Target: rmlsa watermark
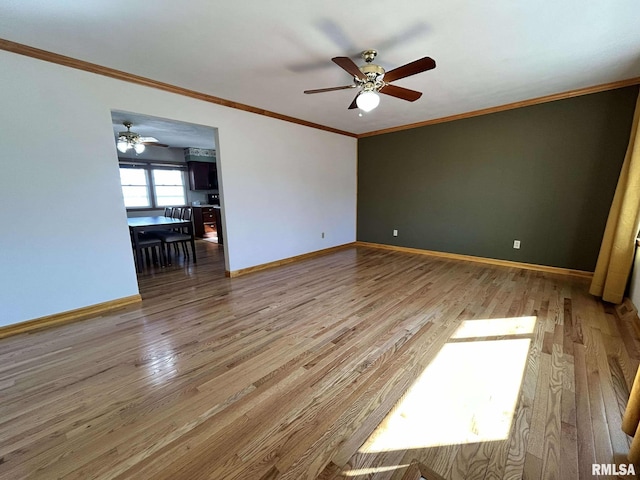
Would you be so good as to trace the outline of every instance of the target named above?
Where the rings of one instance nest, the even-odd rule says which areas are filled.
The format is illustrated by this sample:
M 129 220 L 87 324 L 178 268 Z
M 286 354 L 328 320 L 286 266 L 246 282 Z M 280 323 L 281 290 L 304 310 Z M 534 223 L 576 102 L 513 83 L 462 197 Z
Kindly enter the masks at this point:
M 629 475 L 636 475 L 634 464 L 592 464 L 592 475 L 618 475 L 622 476 Z

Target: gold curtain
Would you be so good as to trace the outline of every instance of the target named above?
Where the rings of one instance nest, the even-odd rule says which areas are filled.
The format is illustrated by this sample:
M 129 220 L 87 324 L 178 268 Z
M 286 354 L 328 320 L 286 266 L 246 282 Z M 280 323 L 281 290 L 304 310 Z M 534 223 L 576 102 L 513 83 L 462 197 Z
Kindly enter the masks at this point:
M 602 297 L 605 301 L 618 304 L 622 302 L 629 274 L 631 270 L 635 248 L 635 241 L 640 220 L 640 138 L 637 134 L 640 114 L 640 95 L 636 106 L 629 143 L 607 222 L 603 239 L 590 289 L 591 294 Z

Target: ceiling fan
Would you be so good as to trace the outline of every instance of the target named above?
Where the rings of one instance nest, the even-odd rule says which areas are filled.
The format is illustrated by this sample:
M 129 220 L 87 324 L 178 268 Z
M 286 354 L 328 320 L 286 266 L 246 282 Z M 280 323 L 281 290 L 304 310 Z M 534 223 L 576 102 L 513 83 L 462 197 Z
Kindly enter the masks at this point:
M 136 133 L 131 131 L 132 123 L 127 121 L 123 122 L 123 124 L 127 129 L 127 131 L 118 132 L 117 147 L 120 152 L 124 153 L 130 149 L 134 149 L 136 153 L 141 153 L 145 150 L 145 146 L 148 145 L 162 147 L 169 147 L 165 144 L 160 144 L 156 138 L 152 137 L 143 137 Z
M 378 93 L 382 93 L 411 102 L 415 101 L 421 97 L 422 93 L 417 91 L 393 85 L 390 82 L 436 68 L 436 63 L 431 57 L 425 57 L 396 68 L 387 72 L 380 66 L 372 63 L 377 54 L 377 50 L 364 50 L 361 55 L 367 64 L 359 67 L 348 57 L 335 57 L 331 60 L 354 77 L 354 83 L 349 85 L 304 91 L 305 95 L 345 89 L 360 88 L 359 92 L 347 109 L 359 108 L 367 113 L 377 107 L 379 103 Z

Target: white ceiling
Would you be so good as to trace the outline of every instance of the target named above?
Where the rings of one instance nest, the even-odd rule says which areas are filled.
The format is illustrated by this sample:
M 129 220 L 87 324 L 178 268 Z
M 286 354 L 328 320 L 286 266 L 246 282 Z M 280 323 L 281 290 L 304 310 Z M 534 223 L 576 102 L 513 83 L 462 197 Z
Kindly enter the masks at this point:
M 159 143 L 175 148 L 185 148 L 190 147 L 210 149 L 215 149 L 215 130 L 211 127 L 194 124 L 140 114 L 113 110 L 112 115 L 112 124 L 115 141 L 121 131 L 126 131 L 125 122 L 132 123 L 131 131 L 145 137 L 155 137 Z
M 481 2 L 454 0 L 398 0 L 394 2 L 371 0 L 331 0 L 313 1 L 275 0 L 249 1 L 193 0 L 152 2 L 113 0 L 3 0 L 0 4 L 0 37 L 24 44 L 234 101 L 353 133 L 362 133 L 434 119 L 552 94 L 640 76 L 640 2 L 636 0 L 492 0 Z M 384 95 L 377 110 L 359 117 L 358 110 L 346 110 L 355 95 L 352 89 L 306 96 L 302 90 L 350 84 L 352 77 L 330 61 L 333 56 L 351 56 L 359 65 L 358 52 L 371 48 L 379 50 L 378 63 L 389 69 L 428 55 L 437 61 L 437 69 L 393 82 L 425 93 L 415 104 Z

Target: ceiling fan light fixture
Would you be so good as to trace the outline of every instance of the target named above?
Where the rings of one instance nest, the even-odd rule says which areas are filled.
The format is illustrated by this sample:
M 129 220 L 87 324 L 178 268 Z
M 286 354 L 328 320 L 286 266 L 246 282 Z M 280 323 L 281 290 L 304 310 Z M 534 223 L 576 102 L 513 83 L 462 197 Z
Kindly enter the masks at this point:
M 127 131 L 119 132 L 116 143 L 117 148 L 120 152 L 125 153 L 132 148 L 137 154 L 139 154 L 145 151 L 145 144 L 150 144 L 165 147 L 169 145 L 159 144 L 157 139 L 153 137 L 142 137 L 137 133 L 129 131 L 132 125 L 129 121 L 122 124 L 127 128 Z
M 350 57 L 335 57 L 330 60 L 352 76 L 353 83 L 349 85 L 309 90 L 305 90 L 304 94 L 313 94 L 360 87 L 361 91 L 349 105 L 348 110 L 359 108 L 364 112 L 369 112 L 378 106 L 380 100 L 378 93 L 392 96 L 406 101 L 413 102 L 417 100 L 422 96 L 421 92 L 389 84 L 391 82 L 436 68 L 436 63 L 431 57 L 424 57 L 388 71 L 379 65 L 372 63 L 377 54 L 377 50 L 366 50 L 361 54 L 366 64 L 359 67 Z
M 373 91 L 364 91 L 356 98 L 356 103 L 359 108 L 365 112 L 369 112 L 374 109 L 379 105 L 380 99 L 379 95 Z
M 122 139 L 119 139 L 117 143 L 117 148 L 120 152 L 124 153 L 129 149 L 129 145 L 128 142 Z

